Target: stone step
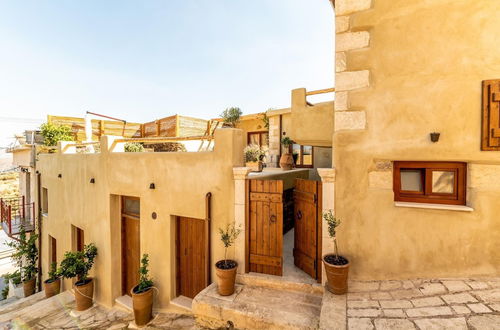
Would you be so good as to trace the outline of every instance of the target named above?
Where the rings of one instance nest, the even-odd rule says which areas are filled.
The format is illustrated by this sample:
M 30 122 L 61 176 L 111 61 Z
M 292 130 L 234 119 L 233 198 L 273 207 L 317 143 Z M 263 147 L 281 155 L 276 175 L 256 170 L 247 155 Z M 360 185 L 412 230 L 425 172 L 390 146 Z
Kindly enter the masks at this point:
M 322 300 L 320 319 L 320 329 L 323 330 L 342 330 L 346 329 L 347 320 L 346 319 L 346 313 L 347 295 L 335 295 L 325 289 Z
M 183 296 L 178 296 L 170 301 L 170 304 L 181 309 L 185 311 L 192 312 L 192 305 L 193 299 Z
M 309 293 L 293 290 L 284 290 L 280 288 L 273 288 L 258 286 L 237 284 L 236 291 L 232 296 L 225 297 L 218 295 L 216 284 L 211 284 L 194 298 L 192 307 L 198 326 L 213 328 L 225 327 L 231 325 L 238 329 L 318 329 L 321 309 L 322 293 L 317 292 Z
M 40 292 L 28 297 L 20 299 L 16 302 L 8 306 L 10 309 L 4 309 L 0 317 L 0 323 L 27 315 L 31 318 L 40 318 L 49 313 L 69 303 L 74 301 L 74 296 L 70 291 L 66 291 L 47 299 L 46 300 L 44 291 Z
M 20 298 L 13 296 L 15 297 L 9 297 L 11 298 L 4 299 L 0 301 L 0 306 L 4 306 L 12 303 L 15 301 L 19 300 Z
M 249 285 L 279 290 L 295 291 L 312 294 L 322 294 L 324 290 L 323 286 L 319 283 L 317 283 L 312 280 L 308 282 L 303 282 L 290 280 L 285 277 L 264 274 L 258 273 L 247 273 L 245 274 L 238 274 L 236 280 L 237 283 L 245 285 Z
M 115 299 L 116 306 L 121 308 L 129 312 L 133 312 L 133 302 L 131 297 L 127 295 L 123 295 Z
M 0 306 L 0 315 L 11 312 L 11 311 L 16 309 L 20 309 L 24 307 L 32 305 L 41 300 L 45 298 L 45 292 L 41 291 L 30 296 L 22 298 L 16 298 L 10 303 Z

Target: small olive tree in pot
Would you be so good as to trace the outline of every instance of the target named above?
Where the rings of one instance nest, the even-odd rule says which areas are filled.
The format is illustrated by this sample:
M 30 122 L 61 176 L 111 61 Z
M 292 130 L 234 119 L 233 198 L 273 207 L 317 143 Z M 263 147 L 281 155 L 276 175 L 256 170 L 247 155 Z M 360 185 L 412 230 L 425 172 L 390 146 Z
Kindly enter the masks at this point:
M 245 162 L 245 166 L 251 168 L 252 172 L 261 172 L 263 169 L 263 160 L 266 154 L 266 149 L 259 146 L 259 145 L 252 144 L 245 147 L 244 152 Z
M 59 271 L 57 268 L 57 264 L 56 262 L 52 262 L 48 273 L 49 277 L 48 279 L 44 281 L 44 289 L 46 298 L 49 298 L 60 293 L 60 276 Z
M 225 230 L 219 227 L 220 238 L 225 247 L 224 260 L 217 261 L 215 265 L 216 267 L 216 273 L 218 284 L 218 293 L 223 296 L 228 296 L 233 294 L 235 289 L 235 281 L 237 269 L 238 265 L 236 261 L 227 259 L 227 251 L 230 246 L 232 246 L 239 235 L 242 229 L 235 228 L 234 222 L 233 224 L 228 224 Z
M 280 161 L 280 167 L 284 170 L 290 170 L 292 169 L 294 165 L 294 161 L 293 156 L 289 151 L 290 147 L 294 143 L 292 139 L 286 136 L 281 139 L 281 143 L 285 151 L 281 156 Z
M 334 216 L 331 210 L 323 213 L 323 217 L 328 225 L 328 233 L 334 244 L 334 254 L 327 254 L 323 256 L 323 261 L 327 277 L 328 287 L 329 291 L 335 294 L 346 294 L 348 287 L 348 281 L 349 261 L 343 256 L 339 255 L 338 250 L 336 234 L 336 228 L 340 225 L 341 221 Z
M 239 121 L 242 114 L 242 112 L 240 108 L 236 107 L 229 107 L 231 108 L 226 108 L 221 114 L 221 116 L 223 120 L 225 126 L 235 128 Z
M 11 257 L 20 269 L 22 279 L 24 294 L 25 297 L 29 296 L 35 293 L 36 285 L 36 275 L 38 272 L 37 264 L 38 258 L 38 250 L 36 244 L 38 238 L 38 234 L 31 233 L 28 237 L 24 228 L 22 227 L 20 231 L 19 239 L 11 242 L 8 242 L 7 245 L 15 250 Z
M 153 281 L 150 279 L 148 267 L 149 263 L 149 258 L 148 254 L 143 254 L 141 261 L 141 266 L 139 270 L 140 277 L 139 282 L 131 291 L 133 302 L 133 308 L 136 326 L 143 326 L 147 324 L 152 319 L 153 297 Z
M 76 305 L 76 311 L 82 311 L 91 307 L 93 303 L 94 282 L 92 277 L 88 277 L 88 273 L 93 266 L 95 258 L 97 255 L 97 247 L 92 243 L 88 245 L 85 245 L 83 251 L 70 251 L 65 253 L 64 258 L 61 262 L 60 267 L 60 274 L 65 278 L 78 278 L 74 285 Z

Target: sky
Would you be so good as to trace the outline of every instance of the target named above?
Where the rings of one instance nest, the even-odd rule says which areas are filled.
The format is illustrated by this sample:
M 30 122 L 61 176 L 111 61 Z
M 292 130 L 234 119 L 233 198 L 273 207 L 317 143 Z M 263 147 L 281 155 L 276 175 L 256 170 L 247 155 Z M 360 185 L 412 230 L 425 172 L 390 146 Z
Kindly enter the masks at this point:
M 86 110 L 141 123 L 176 114 L 198 117 L 207 119 L 217 117 L 226 107 L 237 106 L 246 114 L 290 106 L 290 89 L 305 87 L 310 90 L 332 87 L 334 83 L 334 12 L 328 0 L 108 0 L 64 1 L 60 0 L 0 0 L 0 147 L 16 130 L 23 129 L 22 119 L 27 119 L 26 128 L 31 129 L 46 118 L 47 114 L 83 117 Z

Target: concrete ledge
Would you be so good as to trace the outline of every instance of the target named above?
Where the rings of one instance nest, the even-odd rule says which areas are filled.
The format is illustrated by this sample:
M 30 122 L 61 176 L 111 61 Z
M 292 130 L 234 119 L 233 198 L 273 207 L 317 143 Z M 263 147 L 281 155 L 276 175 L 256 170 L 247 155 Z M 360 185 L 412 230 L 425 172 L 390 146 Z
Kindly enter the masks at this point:
M 435 204 L 425 203 L 400 202 L 394 202 L 395 206 L 398 207 L 416 208 L 427 209 L 445 210 L 454 211 L 471 212 L 475 210 L 471 207 L 460 205 Z

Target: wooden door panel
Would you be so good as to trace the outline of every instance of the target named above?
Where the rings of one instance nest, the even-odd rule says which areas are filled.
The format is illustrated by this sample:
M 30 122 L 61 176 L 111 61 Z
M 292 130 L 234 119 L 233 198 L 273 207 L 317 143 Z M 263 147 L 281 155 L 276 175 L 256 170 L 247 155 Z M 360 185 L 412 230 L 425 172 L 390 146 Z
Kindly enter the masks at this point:
M 318 222 L 317 218 L 318 214 L 318 182 L 309 180 L 296 179 L 294 194 L 294 204 L 295 226 L 294 236 L 295 240 L 293 255 L 294 255 L 294 264 L 312 277 L 317 279 L 317 264 L 318 260 L 317 251 Z
M 206 263 L 206 241 L 205 224 L 204 220 L 182 217 L 177 217 L 177 237 L 176 241 L 177 249 L 177 296 L 182 295 L 188 297 L 193 298 L 206 287 L 207 272 Z
M 282 247 L 283 237 L 283 182 L 279 180 L 250 180 L 249 185 L 249 232 L 249 271 L 274 275 L 282 275 L 283 259 Z
M 126 295 L 130 295 L 130 292 L 133 287 L 138 284 L 139 280 L 140 254 L 140 219 L 124 216 L 122 218 L 122 290 L 122 294 Z

